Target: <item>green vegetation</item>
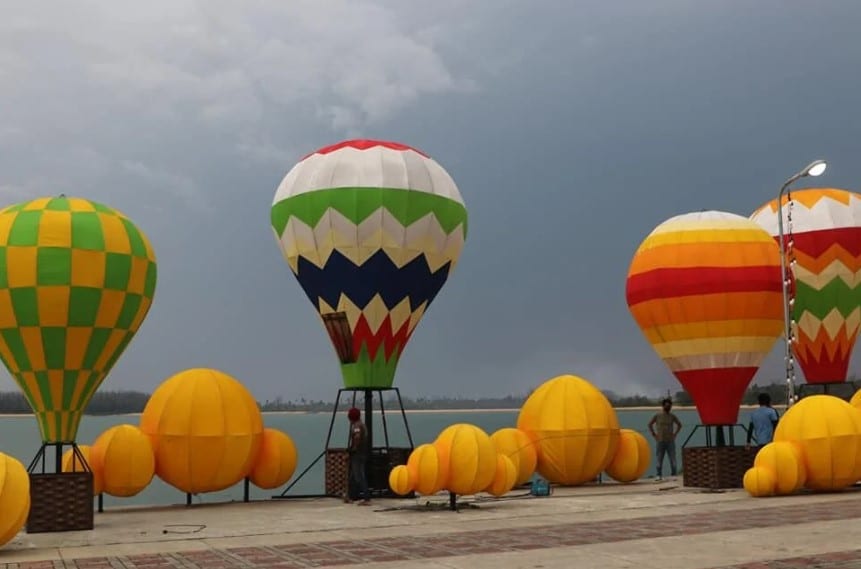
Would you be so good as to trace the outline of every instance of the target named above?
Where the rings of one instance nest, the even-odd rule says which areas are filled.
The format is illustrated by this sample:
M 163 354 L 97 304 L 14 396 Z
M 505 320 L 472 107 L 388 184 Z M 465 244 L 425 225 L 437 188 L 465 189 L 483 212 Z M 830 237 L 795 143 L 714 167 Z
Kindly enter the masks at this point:
M 517 409 L 522 405 L 528 394 L 519 396 L 471 398 L 415 398 L 403 397 L 404 407 L 409 410 Z M 136 391 L 99 391 L 92 398 L 84 414 L 103 415 L 141 413 L 150 394 Z M 662 398 L 670 394 L 676 406 L 692 406 L 691 397 L 684 391 L 653 396 L 641 395 L 619 395 L 611 391 L 604 391 L 606 396 L 616 408 L 637 407 L 658 407 Z M 334 406 L 333 401 L 309 400 L 286 401 L 280 398 L 258 402 L 263 412 L 291 411 L 312 412 L 331 412 Z M 774 405 L 784 405 L 786 400 L 785 384 L 773 383 L 768 385 L 752 385 L 744 395 L 743 404 L 749 405 L 756 404 L 758 394 L 762 392 L 770 393 Z M 20 392 L 0 392 L 0 414 L 26 414 L 32 411 Z M 833 394 L 848 399 L 854 390 L 851 383 L 831 389 Z M 397 409 L 397 402 L 393 394 L 383 398 L 386 409 Z M 353 403 L 349 394 L 342 397 L 340 408 L 344 409 Z M 356 402 L 361 407 L 363 400 L 363 395 L 358 392 Z M 849 381 L 855 381 L 854 375 Z

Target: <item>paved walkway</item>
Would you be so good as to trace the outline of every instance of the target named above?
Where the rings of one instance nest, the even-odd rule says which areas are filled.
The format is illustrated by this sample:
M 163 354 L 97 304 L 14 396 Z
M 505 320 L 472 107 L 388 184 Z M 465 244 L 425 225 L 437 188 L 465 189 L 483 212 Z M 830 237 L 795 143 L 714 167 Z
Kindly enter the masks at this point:
M 333 500 L 301 504 L 276 504 L 294 536 L 285 543 L 276 526 L 270 534 L 240 535 L 207 547 L 190 540 L 172 544 L 150 536 L 146 553 L 138 552 L 129 538 L 128 553 L 78 556 L 75 549 L 52 560 L 17 560 L 4 566 L 4 551 L 0 549 L 0 566 L 7 569 L 44 568 L 94 568 L 279 569 L 355 565 L 414 568 L 587 567 L 677 567 L 729 569 L 861 568 L 861 518 L 861 493 L 817 496 L 801 496 L 753 501 L 742 492 L 712 495 L 668 487 L 669 493 L 641 486 L 638 493 L 629 488 L 603 501 L 609 508 L 600 510 L 601 496 L 584 488 L 585 497 L 578 497 L 574 488 L 567 496 L 536 499 L 537 503 L 525 501 L 489 502 L 490 511 L 474 514 L 470 507 L 460 513 L 407 510 L 388 500 L 366 509 L 338 504 Z M 293 527 L 297 507 L 308 512 L 308 527 Z M 314 526 L 339 512 L 343 518 L 325 531 Z M 249 509 L 253 504 L 224 506 L 221 515 Z M 91 554 L 99 545 L 92 541 L 84 549 Z M 206 517 L 218 516 L 217 505 Z M 279 515 L 271 507 L 266 515 Z M 314 512 L 327 511 L 317 519 Z

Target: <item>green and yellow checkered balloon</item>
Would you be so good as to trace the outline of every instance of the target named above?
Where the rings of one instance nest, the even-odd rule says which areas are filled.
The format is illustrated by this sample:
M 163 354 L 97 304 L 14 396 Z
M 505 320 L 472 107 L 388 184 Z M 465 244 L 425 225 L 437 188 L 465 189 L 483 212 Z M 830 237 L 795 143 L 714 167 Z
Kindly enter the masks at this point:
M 41 198 L 8 207 L 0 211 L 0 357 L 22 390 L 36 416 L 44 443 L 74 442 L 82 414 L 91 397 L 131 340 L 147 314 L 153 299 L 157 275 L 155 256 L 147 237 L 123 214 L 107 206 L 84 199 L 61 197 Z

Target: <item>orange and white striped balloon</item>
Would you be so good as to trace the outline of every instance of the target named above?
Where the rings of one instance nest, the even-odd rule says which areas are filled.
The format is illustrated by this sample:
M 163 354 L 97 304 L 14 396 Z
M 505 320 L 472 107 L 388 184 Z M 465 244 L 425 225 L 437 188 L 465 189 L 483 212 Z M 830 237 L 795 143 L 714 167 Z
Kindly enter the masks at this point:
M 756 223 L 742 216 L 720 211 L 703 211 L 676 216 L 658 225 L 638 248 L 630 264 L 626 288 L 626 299 L 632 315 L 655 350 L 693 399 L 704 425 L 729 425 L 737 422 L 739 404 L 745 390 L 765 357 L 784 330 L 779 248 L 773 238 Z

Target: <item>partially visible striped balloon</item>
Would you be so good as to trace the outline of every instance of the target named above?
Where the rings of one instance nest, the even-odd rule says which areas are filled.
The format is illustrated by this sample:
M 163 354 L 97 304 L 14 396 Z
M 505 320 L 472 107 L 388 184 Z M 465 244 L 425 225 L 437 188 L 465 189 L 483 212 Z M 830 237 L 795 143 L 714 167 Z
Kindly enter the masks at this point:
M 795 263 L 792 270 L 794 297 L 793 313 L 795 338 L 793 349 L 808 383 L 835 383 L 847 380 L 848 366 L 861 323 L 861 195 L 846 190 L 829 188 L 812 188 L 792 192 L 792 224 L 788 219 L 787 197 L 783 200 L 784 234 L 787 243 L 791 229 Z M 776 199 L 754 211 L 751 218 L 777 239 L 779 235 Z
M 626 284 L 626 299 L 632 315 L 655 350 L 693 399 L 703 425 L 728 425 L 736 423 L 743 393 L 783 330 L 783 312 L 779 248 L 767 232 L 750 220 L 735 214 L 717 211 L 703 211 L 675 216 L 656 227 L 640 246 L 632 259 Z

